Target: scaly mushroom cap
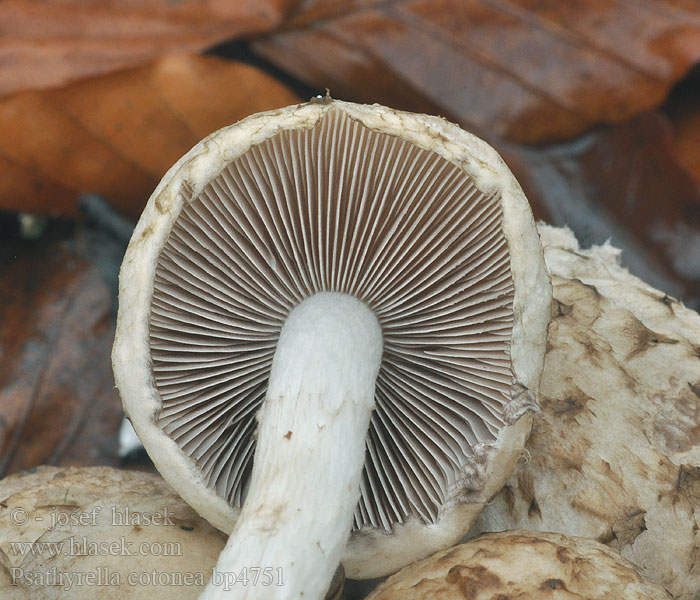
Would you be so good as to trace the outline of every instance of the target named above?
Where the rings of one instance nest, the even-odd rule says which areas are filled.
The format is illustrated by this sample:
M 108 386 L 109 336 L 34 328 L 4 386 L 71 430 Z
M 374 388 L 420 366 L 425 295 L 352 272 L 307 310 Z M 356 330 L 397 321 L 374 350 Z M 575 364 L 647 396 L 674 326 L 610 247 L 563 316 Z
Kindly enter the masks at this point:
M 99 467 L 74 468 L 39 467 L 33 470 L 12 475 L 0 481 L 0 597 L 11 600 L 68 598 L 95 599 L 189 599 L 197 596 L 209 579 L 217 558 L 226 541 L 225 537 L 200 517 L 157 475 Z
M 558 598 L 575 598 L 583 600 L 669 600 L 673 597 L 661 587 L 645 581 L 633 565 L 605 546 L 592 540 L 553 533 L 536 533 L 520 530 L 496 534 L 486 534 L 467 543 L 441 551 L 422 561 L 409 565 L 391 577 L 369 596 L 367 600 L 487 600 L 513 598 L 524 598 L 531 600 Z
M 376 577 L 458 539 L 513 469 L 529 432 L 544 348 L 551 292 L 530 210 L 520 188 L 500 158 L 489 146 L 442 119 L 326 99 L 253 116 L 202 141 L 169 171 L 153 195 L 135 231 L 121 273 L 119 321 L 113 356 L 116 380 L 129 417 L 160 472 L 207 520 L 230 532 L 245 497 L 255 445 L 256 412 L 262 404 L 279 334 L 291 310 L 316 292 L 341 292 L 359 299 L 374 312 L 382 329 L 384 350 L 366 445 L 366 461 L 345 570 L 352 577 Z
M 481 514 L 474 533 L 519 528 L 560 532 L 593 538 L 605 543 L 638 566 L 646 579 L 666 587 L 678 600 L 696 600 L 700 595 L 700 405 L 700 315 L 635 277 L 619 264 L 619 251 L 609 245 L 582 250 L 571 231 L 544 226 L 540 230 L 554 286 L 554 310 L 540 392 L 540 408 L 528 446 L 530 459 L 520 464 L 506 486 Z

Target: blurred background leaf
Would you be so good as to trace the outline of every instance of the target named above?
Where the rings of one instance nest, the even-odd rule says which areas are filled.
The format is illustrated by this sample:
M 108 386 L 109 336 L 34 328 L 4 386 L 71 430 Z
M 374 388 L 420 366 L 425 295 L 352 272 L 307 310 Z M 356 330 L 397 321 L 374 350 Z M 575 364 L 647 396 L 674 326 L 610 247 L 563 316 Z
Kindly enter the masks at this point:
M 116 208 L 134 218 L 138 217 L 148 197 L 166 170 L 198 141 L 213 131 L 253 113 L 297 102 L 297 96 L 276 80 L 255 67 L 210 56 L 176 54 L 165 56 L 139 67 L 77 81 L 62 88 L 18 93 L 0 99 L 0 167 L 7 175 L 0 179 L 0 206 L 11 210 L 73 216 L 77 214 L 77 198 L 82 192 L 101 193 Z
M 609 239 L 622 250 L 625 265 L 651 284 L 697 308 L 700 295 L 700 183 L 686 167 L 684 156 L 676 144 L 671 123 L 660 110 L 642 114 L 616 126 L 597 128 L 569 142 L 534 148 L 508 144 L 498 146 L 529 197 L 533 199 L 537 216 L 548 222 L 571 227 L 584 245 L 601 244 Z
M 84 258 L 85 240 L 75 234 L 75 228 L 69 223 L 55 224 L 42 234 L 41 242 L 17 238 L 6 230 L 0 261 L 0 411 L 0 476 L 41 464 L 117 465 L 117 435 L 122 416 L 121 406 L 114 386 L 109 356 L 114 333 L 111 290 L 97 267 Z
M 363 102 L 379 102 L 409 110 L 441 114 L 488 139 L 501 138 L 526 144 L 568 139 L 599 123 L 617 123 L 660 105 L 671 88 L 700 57 L 700 8 L 697 3 L 662 0 L 563 2 L 559 0 L 408 0 L 392 2 L 305 0 L 278 30 L 254 41 L 253 49 L 312 86 L 329 87 L 337 96 Z
M 34 0 L 3 0 L 0 4 L 0 95 L 28 89 L 41 89 L 63 85 L 74 79 L 137 65 L 169 52 L 202 50 L 216 43 L 233 37 L 270 30 L 279 24 L 290 9 L 296 4 L 296 0 L 168 0 L 56 0 L 49 2 L 38 2 Z

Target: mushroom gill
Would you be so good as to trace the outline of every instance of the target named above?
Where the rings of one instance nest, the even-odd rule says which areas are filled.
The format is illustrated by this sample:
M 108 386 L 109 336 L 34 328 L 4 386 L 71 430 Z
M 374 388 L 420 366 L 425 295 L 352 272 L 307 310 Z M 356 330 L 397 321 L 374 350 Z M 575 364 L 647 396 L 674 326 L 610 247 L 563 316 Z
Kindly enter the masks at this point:
M 465 471 L 476 471 L 479 448 L 494 441 L 507 420 L 503 411 L 511 398 L 514 379 L 510 359 L 514 295 L 508 244 L 502 228 L 502 206 L 498 194 L 483 194 L 465 171 L 436 153 L 399 138 L 370 129 L 340 110 L 332 109 L 310 128 L 281 131 L 234 159 L 181 211 L 158 258 L 150 314 L 149 332 L 154 382 L 163 404 L 157 424 L 197 464 L 213 489 L 233 506 L 241 507 L 253 463 L 255 416 L 264 399 L 277 339 L 291 309 L 318 292 L 340 292 L 356 297 L 375 313 L 383 332 L 384 348 L 368 435 L 359 502 L 354 515 L 355 530 L 368 525 L 388 530 L 412 517 L 433 524 L 446 497 Z

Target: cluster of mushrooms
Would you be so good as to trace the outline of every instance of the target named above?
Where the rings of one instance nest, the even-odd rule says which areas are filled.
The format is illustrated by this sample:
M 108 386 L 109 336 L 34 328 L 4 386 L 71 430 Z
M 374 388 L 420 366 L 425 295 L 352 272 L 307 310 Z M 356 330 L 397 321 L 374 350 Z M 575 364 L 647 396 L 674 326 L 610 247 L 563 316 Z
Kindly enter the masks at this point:
M 168 171 L 151 198 L 135 230 L 120 274 L 120 306 L 113 357 L 115 377 L 128 417 L 162 476 L 205 521 L 229 535 L 201 598 L 325 598 L 340 564 L 350 579 L 370 579 L 396 573 L 374 592 L 373 599 L 543 597 L 562 592 L 584 598 L 697 598 L 700 593 L 700 317 L 625 272 L 610 246 L 584 251 L 568 231 L 536 225 L 521 189 L 497 153 L 482 141 L 440 118 L 319 98 L 309 103 L 252 116 L 203 140 Z M 240 578 L 262 568 L 275 575 L 275 581 Z M 464 537 L 500 530 L 458 545 Z

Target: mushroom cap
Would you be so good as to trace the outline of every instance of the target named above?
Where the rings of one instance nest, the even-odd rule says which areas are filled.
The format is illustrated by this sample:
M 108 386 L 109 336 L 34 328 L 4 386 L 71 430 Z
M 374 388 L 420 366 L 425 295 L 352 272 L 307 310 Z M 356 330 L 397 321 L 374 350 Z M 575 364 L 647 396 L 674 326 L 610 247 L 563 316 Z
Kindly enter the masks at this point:
M 120 306 L 113 355 L 115 377 L 128 416 L 159 471 L 199 513 L 223 531 L 231 532 L 244 498 L 254 449 L 255 414 L 263 399 L 275 342 L 288 312 L 303 299 L 321 290 L 353 294 L 374 310 L 384 332 L 384 356 L 376 386 L 376 408 L 371 419 L 360 501 L 344 566 L 349 577 L 376 577 L 458 540 L 515 466 L 529 432 L 542 361 L 551 290 L 530 208 L 517 182 L 495 151 L 484 142 L 440 118 L 326 99 L 251 116 L 204 139 L 168 171 L 148 202 L 125 255 L 120 276 Z
M 606 546 L 592 540 L 555 533 L 537 533 L 521 530 L 486 535 L 436 553 L 427 559 L 407 566 L 380 585 L 366 600 L 492 600 L 496 598 L 526 598 L 530 600 L 549 599 L 556 597 L 589 600 L 671 600 L 671 595 L 661 587 L 645 581 L 635 567 Z
M 51 599 L 55 598 L 116 599 L 186 599 L 195 598 L 207 583 L 218 556 L 226 541 L 225 536 L 200 517 L 157 475 L 99 467 L 75 468 L 39 467 L 33 470 L 14 474 L 0 481 L 0 597 L 5 598 Z M 18 544 L 34 544 L 34 553 L 26 545 L 23 551 L 18 549 Z M 12 586 L 12 573 L 18 585 Z
M 472 533 L 518 528 L 551 531 L 589 537 L 607 544 L 639 567 L 645 578 L 665 587 L 679 600 L 694 600 L 700 596 L 700 412 L 700 315 L 635 277 L 619 265 L 619 251 L 609 245 L 582 250 L 570 230 L 539 226 L 554 288 L 553 318 L 549 329 L 548 346 L 540 389 L 540 407 L 527 448 L 530 460 L 520 464 L 508 483 L 481 515 Z

